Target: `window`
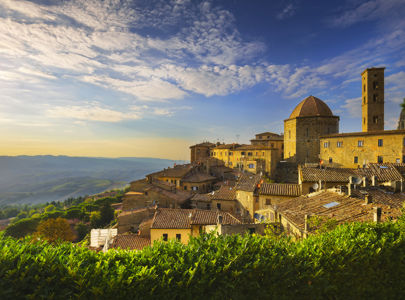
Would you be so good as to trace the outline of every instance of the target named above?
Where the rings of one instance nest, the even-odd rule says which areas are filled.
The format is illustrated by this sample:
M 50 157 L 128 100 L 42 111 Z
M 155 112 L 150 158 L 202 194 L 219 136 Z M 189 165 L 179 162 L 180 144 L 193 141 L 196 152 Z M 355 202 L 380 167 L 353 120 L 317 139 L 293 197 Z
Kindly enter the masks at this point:
M 383 139 L 378 139 L 378 147 L 382 147 L 383 145 Z
M 356 156 L 354 156 L 354 163 L 357 164 L 358 162 L 358 157 Z
M 363 147 L 364 145 L 364 141 L 362 140 L 358 140 L 358 147 Z
M 176 234 L 176 240 L 181 241 L 181 234 Z
M 198 190 L 198 186 L 192 186 L 192 188 L 190 188 L 194 191 L 197 191 Z
M 265 204 L 266 205 L 271 205 L 271 199 L 268 199 L 267 197 Z
M 379 120 L 378 116 L 373 116 L 373 123 L 376 124 L 378 123 L 378 118 Z
M 166 234 L 163 234 L 163 241 L 167 241 L 168 239 L 168 234 L 164 233 Z
M 245 152 L 241 152 L 241 155 L 245 155 Z
M 185 184 L 184 189 L 185 190 L 187 190 L 187 186 Z
M 342 141 L 338 141 L 337 143 L 337 147 L 340 148 L 343 146 L 343 142 Z
M 396 163 L 400 163 L 400 159 L 398 157 L 396 160 Z
M 366 85 L 364 83 L 363 87 L 363 91 L 366 91 Z
M 221 203 L 217 203 L 217 209 L 220 210 L 221 208 Z
M 329 146 L 329 142 L 324 142 L 324 148 L 328 148 Z
M 379 163 L 383 163 L 383 157 L 382 156 L 378 156 L 377 159 L 378 164 Z
M 373 85 L 374 90 L 377 89 L 378 89 L 378 83 L 379 82 L 375 81 L 374 80 Z
M 255 168 L 254 167 L 254 164 L 249 164 L 248 168 L 249 167 L 251 169 Z
M 229 152 L 229 156 L 233 156 L 233 152 Z
M 248 152 L 248 156 L 252 156 L 252 152 Z
M 373 95 L 373 101 L 376 102 L 378 101 L 378 95 L 374 94 Z
M 333 161 L 333 160 L 330 156 L 329 158 L 329 163 L 332 163 Z

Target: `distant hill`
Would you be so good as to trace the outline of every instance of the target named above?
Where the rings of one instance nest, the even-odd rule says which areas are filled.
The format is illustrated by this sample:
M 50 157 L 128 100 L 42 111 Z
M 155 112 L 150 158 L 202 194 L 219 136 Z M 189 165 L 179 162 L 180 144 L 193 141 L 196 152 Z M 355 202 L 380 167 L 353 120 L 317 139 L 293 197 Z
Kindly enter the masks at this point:
M 123 187 L 133 180 L 142 178 L 147 174 L 178 163 L 184 163 L 184 161 L 177 161 L 162 159 L 129 157 L 113 159 L 107 158 L 74 157 L 62 156 L 0 156 L 0 206 L 7 204 L 39 203 L 62 200 L 66 198 L 92 194 L 115 188 Z

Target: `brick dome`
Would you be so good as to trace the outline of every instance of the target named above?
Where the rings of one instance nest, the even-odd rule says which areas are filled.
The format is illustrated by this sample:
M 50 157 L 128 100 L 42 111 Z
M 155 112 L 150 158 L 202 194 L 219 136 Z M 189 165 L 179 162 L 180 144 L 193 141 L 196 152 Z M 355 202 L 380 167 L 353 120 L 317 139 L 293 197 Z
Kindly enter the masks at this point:
M 298 117 L 322 116 L 327 116 L 325 117 L 333 116 L 332 112 L 326 103 L 319 99 L 311 95 L 312 96 L 310 96 L 306 98 L 298 104 L 289 117 L 290 119 Z

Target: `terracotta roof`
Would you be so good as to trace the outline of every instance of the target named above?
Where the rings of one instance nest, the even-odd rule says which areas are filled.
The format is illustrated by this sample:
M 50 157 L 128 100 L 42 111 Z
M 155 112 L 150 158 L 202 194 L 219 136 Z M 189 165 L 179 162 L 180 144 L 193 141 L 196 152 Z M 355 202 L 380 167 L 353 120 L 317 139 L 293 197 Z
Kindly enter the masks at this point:
M 298 117 L 321 116 L 333 117 L 332 111 L 330 109 L 327 104 L 318 98 L 317 98 L 313 96 L 309 96 L 299 103 L 293 111 L 288 119 L 292 119 Z
M 253 192 L 256 190 L 257 186 L 257 185 L 261 180 L 261 175 L 259 174 L 245 173 L 243 173 L 239 179 L 238 181 L 235 189 L 244 191 Z
M 112 245 L 110 248 L 116 249 L 118 248 L 132 250 L 142 250 L 145 246 L 150 246 L 151 242 L 150 238 L 146 238 L 133 234 L 121 234 L 123 235 L 118 235 L 114 237 Z
M 261 183 L 260 186 L 259 190 L 259 194 L 264 195 L 290 196 L 297 197 L 301 195 L 301 187 L 299 184 L 295 184 L 273 183 Z
M 405 135 L 405 130 L 382 130 L 378 131 L 360 132 L 343 133 L 339 133 L 326 135 L 319 136 L 323 139 L 328 138 L 335 138 L 351 136 L 360 136 L 358 137 L 365 136 L 376 135 L 380 136 L 389 135 L 394 135 L 396 134 L 401 135 Z
M 303 231 L 305 224 L 305 215 L 310 215 L 323 216 L 327 218 L 332 218 L 336 220 L 338 224 L 342 223 L 358 221 L 373 221 L 373 207 L 382 207 L 382 219 L 383 221 L 389 217 L 397 217 L 401 214 L 401 210 L 397 208 L 393 208 L 383 204 L 373 203 L 365 205 L 364 203 L 364 199 L 350 197 L 327 191 L 310 197 L 302 196 L 289 200 L 288 200 L 276 206 L 279 213 Z M 332 204 L 329 208 L 324 205 Z
M 364 176 L 370 179 L 371 179 L 372 176 L 376 176 L 378 182 L 399 181 L 403 180 L 403 178 L 399 171 L 392 165 L 387 165 L 389 164 L 384 165 L 371 163 L 367 164 L 365 168 L 361 168 L 356 170 L 359 176 L 363 177 Z
M 177 165 L 173 167 L 170 167 L 161 171 L 147 175 L 149 176 L 158 177 L 156 178 L 163 177 L 169 177 L 180 178 L 184 177 L 187 173 L 193 169 L 193 165 L 191 164 L 185 164 L 181 165 Z
M 191 201 L 198 201 L 207 202 L 211 202 L 211 197 L 210 193 L 206 194 L 194 194 L 194 195 L 191 199 Z
M 204 142 L 190 146 L 190 148 L 197 147 L 209 147 L 209 148 L 217 146 L 216 145 L 216 144 L 208 142 Z
M 272 136 L 277 137 L 281 137 L 281 135 L 271 132 L 262 132 L 264 133 L 255 134 L 255 136 L 269 136 L 274 137 Z
M 383 188 L 377 187 L 370 187 L 364 188 L 356 189 L 352 191 L 352 195 L 356 197 L 361 199 L 365 199 L 366 194 L 370 195 L 373 203 L 386 205 L 392 208 L 396 208 L 401 209 L 403 204 L 405 201 L 405 193 L 395 193 Z
M 218 216 L 223 216 L 223 224 L 240 224 L 240 221 L 227 212 L 195 209 L 177 209 L 159 208 L 155 213 L 151 229 L 172 229 L 176 228 L 181 229 L 181 228 L 186 229 L 191 228 L 191 225 L 212 225 L 217 224 Z
M 222 185 L 219 190 L 214 191 L 209 194 L 211 199 L 214 200 L 227 200 L 231 201 L 236 199 L 236 191 L 235 187 L 224 185 Z
M 372 176 L 376 176 L 377 181 L 380 182 L 399 181 L 403 178 L 401 174 L 394 165 L 385 164 L 387 165 L 373 164 L 367 164 L 365 168 L 354 169 L 346 168 L 334 168 L 328 167 L 323 169 L 311 167 L 301 167 L 302 177 L 302 182 L 316 182 L 320 180 L 327 182 L 341 182 L 348 183 L 350 176 L 362 178 L 362 177 L 366 177 L 371 181 Z
M 187 182 L 200 182 L 211 181 L 216 180 L 216 177 L 211 176 L 203 172 L 201 172 L 197 171 L 189 174 L 182 179 L 182 181 Z
M 327 182 L 349 182 L 349 176 L 357 176 L 355 169 L 343 168 L 322 168 L 324 169 L 309 167 L 305 167 L 305 166 L 301 168 L 302 176 L 302 182 L 317 182 L 320 180 Z

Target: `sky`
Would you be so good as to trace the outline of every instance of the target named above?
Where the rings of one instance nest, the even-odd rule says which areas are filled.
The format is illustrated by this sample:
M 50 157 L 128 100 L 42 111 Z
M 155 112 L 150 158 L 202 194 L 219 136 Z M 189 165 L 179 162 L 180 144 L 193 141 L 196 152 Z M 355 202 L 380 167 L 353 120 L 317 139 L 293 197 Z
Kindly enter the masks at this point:
M 405 93 L 405 0 L 276 1 L 242 0 L 207 1 L 187 0 L 0 0 L 0 155 L 56 155 L 118 157 L 128 156 L 179 159 L 189 159 L 189 146 L 202 141 L 249 143 L 255 134 L 267 131 L 283 133 L 283 124 L 296 105 L 309 95 L 314 95 L 327 103 L 335 115 L 340 116 L 340 132 L 361 131 L 361 72 L 366 68 L 385 67 L 385 129 L 396 129 L 401 103 Z

